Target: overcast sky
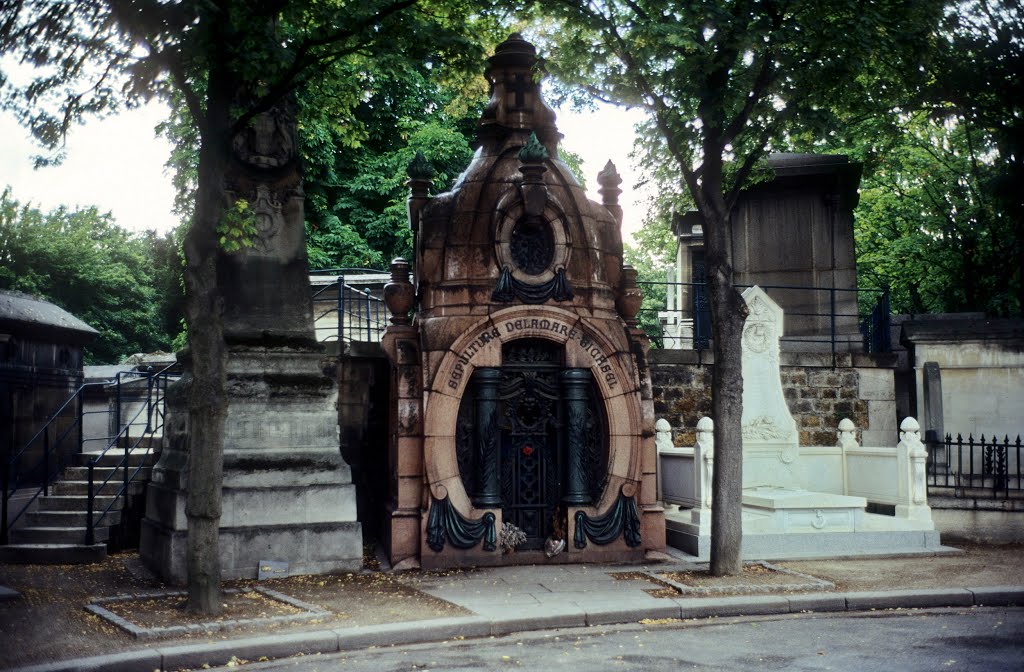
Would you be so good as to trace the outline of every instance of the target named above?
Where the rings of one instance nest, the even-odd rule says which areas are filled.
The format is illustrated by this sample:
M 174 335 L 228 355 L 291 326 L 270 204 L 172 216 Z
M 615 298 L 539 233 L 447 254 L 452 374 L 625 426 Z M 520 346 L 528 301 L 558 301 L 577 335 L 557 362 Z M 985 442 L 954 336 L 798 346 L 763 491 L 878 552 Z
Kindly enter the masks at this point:
M 40 153 L 27 132 L 7 114 L 0 115 L 0 136 L 3 150 L 0 154 L 0 188 L 11 185 L 14 198 L 23 203 L 29 202 L 45 211 L 61 206 L 96 206 L 102 211 L 112 212 L 118 224 L 131 230 L 153 229 L 163 234 L 178 223 L 171 211 L 174 195 L 170 176 L 163 166 L 170 152 L 169 143 L 155 136 L 154 127 L 166 116 L 162 103 L 155 103 L 105 120 L 94 120 L 73 129 L 68 139 L 67 158 L 61 166 L 33 169 L 31 157 Z M 604 106 L 596 112 L 574 113 L 564 110 L 558 112 L 557 124 L 564 137 L 562 146 L 582 156 L 590 198 L 598 200 L 596 176 L 609 158 L 614 162 L 623 178 L 621 202 L 625 211 L 624 236 L 639 228 L 643 218 L 642 198 L 634 188 L 637 178 L 628 159 L 634 136 L 633 128 L 641 113 Z

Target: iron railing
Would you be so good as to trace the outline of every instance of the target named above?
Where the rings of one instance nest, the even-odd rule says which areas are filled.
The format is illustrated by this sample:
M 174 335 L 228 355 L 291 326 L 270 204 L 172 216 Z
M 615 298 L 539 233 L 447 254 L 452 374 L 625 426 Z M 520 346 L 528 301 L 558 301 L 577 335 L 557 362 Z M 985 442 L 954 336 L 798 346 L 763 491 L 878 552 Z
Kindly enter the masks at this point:
M 376 269 L 354 268 L 311 270 L 311 277 L 333 278 L 329 283 L 314 288 L 313 294 L 315 327 L 318 341 L 331 342 L 380 342 L 388 322 L 388 312 L 381 297 L 383 286 L 390 278 L 390 273 Z
M 835 353 L 849 350 L 849 344 L 855 342 L 867 352 L 891 352 L 889 301 L 889 290 L 787 285 L 758 285 L 783 308 L 785 332 L 779 339 L 791 349 L 809 349 Z M 663 287 L 667 296 L 670 288 L 684 297 L 685 308 L 647 306 L 640 311 L 641 325 L 666 347 L 702 350 L 709 348 L 711 339 L 711 316 L 706 283 L 641 281 L 637 283 L 647 292 Z M 675 327 L 685 321 L 689 332 L 684 336 L 668 331 L 663 319 L 675 318 Z M 736 285 L 740 292 L 752 285 Z M 871 309 L 861 309 L 865 305 L 872 305 Z
M 2 499 L 0 503 L 0 545 L 10 544 L 10 530 L 40 496 L 48 496 L 52 484 L 68 465 L 69 458 L 81 452 L 85 441 L 101 441 L 104 453 L 121 440 L 125 446 L 130 442 L 130 427 L 139 424 L 141 411 L 146 410 L 146 425 L 152 427 L 157 416 L 161 427 L 163 416 L 163 393 L 172 365 L 156 373 L 132 371 L 118 373 L 114 379 L 82 384 L 51 414 L 43 425 L 26 444 L 16 450 L 1 463 Z M 84 400 L 89 391 L 111 387 L 114 399 L 113 417 L 110 423 L 113 435 L 84 439 L 84 427 L 87 415 L 111 415 L 111 409 L 86 410 Z M 140 405 L 133 417 L 127 419 L 123 409 L 127 389 L 140 383 L 148 386 L 145 402 Z M 41 448 L 41 455 L 27 467 L 22 466 L 24 458 Z M 162 389 L 158 399 L 152 395 L 156 384 Z M 19 507 L 13 516 L 9 515 L 13 501 Z
M 970 434 L 966 440 L 959 433 L 955 439 L 948 433 L 944 440 L 929 443 L 928 484 L 930 488 L 945 488 L 954 498 L 1008 498 L 1023 494 L 1021 461 L 1022 443 L 1020 434 L 1014 442 L 1005 434 L 1001 442 L 995 434 L 989 440 L 983 435 L 977 440 Z
M 154 454 L 153 442 L 162 438 L 166 408 L 166 392 L 168 384 L 181 377 L 172 371 L 178 364 L 172 364 L 156 372 L 119 372 L 115 380 L 116 407 L 115 433 L 104 448 L 88 460 L 87 466 L 87 485 L 86 546 L 95 543 L 95 528 L 101 524 L 111 510 L 120 502 L 122 512 L 127 512 L 131 505 L 129 494 L 131 484 L 148 464 L 150 457 Z M 146 385 L 145 398 L 135 394 L 136 408 L 124 418 L 121 411 L 123 390 L 141 386 Z M 117 463 L 104 465 L 111 468 L 107 477 L 97 484 L 95 470 L 106 455 L 116 451 L 120 456 Z M 97 511 L 96 501 L 100 497 L 109 497 L 110 501 L 101 511 Z M 132 469 L 132 457 L 140 458 Z M 132 427 L 137 429 L 137 435 L 133 440 Z M 135 378 L 128 381 L 122 381 L 122 376 Z M 115 479 L 120 470 L 121 478 Z M 119 488 L 111 493 L 113 487 Z

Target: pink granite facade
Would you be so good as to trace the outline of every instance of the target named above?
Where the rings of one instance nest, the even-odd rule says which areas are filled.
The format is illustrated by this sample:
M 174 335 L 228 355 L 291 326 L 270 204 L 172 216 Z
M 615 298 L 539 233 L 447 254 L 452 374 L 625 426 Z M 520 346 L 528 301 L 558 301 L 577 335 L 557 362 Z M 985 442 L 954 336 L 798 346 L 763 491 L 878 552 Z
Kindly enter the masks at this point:
M 440 567 L 535 562 L 635 561 L 665 546 L 664 517 L 656 499 L 653 403 L 647 361 L 648 340 L 634 324 L 640 298 L 632 269 L 623 268 L 617 178 L 611 165 L 600 175 L 604 204 L 589 200 L 558 155 L 555 115 L 542 99 L 534 75 L 536 59 L 534 47 L 515 34 L 498 47 L 487 72 L 493 95 L 479 123 L 480 150 L 451 191 L 429 198 L 424 176 L 412 175 L 409 214 L 417 240 L 412 285 L 405 281 L 405 266 L 395 265 L 389 304 L 396 316 L 385 334 L 384 348 L 392 364 L 390 492 L 387 537 L 393 565 Z M 510 448 L 523 471 L 538 463 L 531 440 L 510 438 L 507 393 L 495 395 L 493 435 L 472 434 L 480 447 L 468 458 L 459 456 L 459 417 L 466 417 L 475 371 L 492 371 L 495 381 L 511 370 L 509 348 L 536 343 L 556 364 L 547 375 L 564 383 L 550 400 L 551 408 L 568 406 L 545 436 L 559 436 L 537 449 L 557 452 L 546 475 L 550 509 L 523 510 L 515 520 L 543 519 L 536 529 L 550 531 L 546 543 L 565 541 L 565 550 L 549 558 L 541 549 L 503 552 L 498 536 L 520 484 L 511 482 Z M 588 444 L 573 434 L 590 402 Z M 493 461 L 504 459 L 500 494 L 496 473 L 486 476 Z M 481 461 L 479 480 L 464 471 L 473 458 Z M 414 290 L 417 305 L 412 320 L 404 312 Z M 586 461 L 592 453 L 607 461 L 598 470 Z M 567 382 L 561 371 L 573 370 L 583 383 Z

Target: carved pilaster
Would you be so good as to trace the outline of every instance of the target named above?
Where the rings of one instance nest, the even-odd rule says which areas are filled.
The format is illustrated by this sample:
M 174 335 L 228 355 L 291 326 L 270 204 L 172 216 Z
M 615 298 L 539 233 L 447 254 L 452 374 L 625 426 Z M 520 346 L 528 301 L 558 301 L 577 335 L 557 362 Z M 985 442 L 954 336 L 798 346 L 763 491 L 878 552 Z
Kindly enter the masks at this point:
M 588 388 L 591 380 L 591 372 L 586 369 L 566 369 L 560 373 L 561 382 L 566 408 L 566 442 L 567 448 L 566 487 L 562 502 L 571 505 L 584 505 L 592 503 L 587 484 L 586 455 L 587 447 L 586 443 L 587 433 L 586 429 Z

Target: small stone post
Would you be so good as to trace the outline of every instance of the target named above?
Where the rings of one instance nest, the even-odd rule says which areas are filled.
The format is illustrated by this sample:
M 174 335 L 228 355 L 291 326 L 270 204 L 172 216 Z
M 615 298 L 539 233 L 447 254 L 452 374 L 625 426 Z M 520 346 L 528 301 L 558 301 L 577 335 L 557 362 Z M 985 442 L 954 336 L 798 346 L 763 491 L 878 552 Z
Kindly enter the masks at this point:
M 897 447 L 897 460 L 899 464 L 900 478 L 899 496 L 901 503 L 896 506 L 896 516 L 913 520 L 931 522 L 930 509 L 927 504 L 927 489 L 925 464 L 927 457 L 927 452 L 921 440 L 920 426 L 914 417 L 906 417 L 900 425 L 900 441 Z
M 860 447 L 856 437 L 856 427 L 852 420 L 843 417 L 838 426 L 837 446 L 841 449 L 841 466 L 843 490 L 842 494 L 846 495 L 849 494 L 847 458 L 847 451 L 854 450 Z
M 672 451 L 675 447 L 672 440 L 671 431 L 671 426 L 668 421 L 663 418 L 659 418 L 655 424 L 655 442 L 659 455 L 664 451 Z M 657 488 L 657 501 L 663 501 L 663 471 L 660 466 L 660 456 L 659 461 Z
M 698 421 L 696 429 L 696 439 L 694 447 L 694 469 L 695 491 L 697 498 L 697 505 L 691 512 L 691 523 L 699 528 L 698 536 L 710 536 L 712 513 L 713 475 L 714 467 L 714 439 L 713 432 L 714 424 L 710 417 L 705 416 Z

